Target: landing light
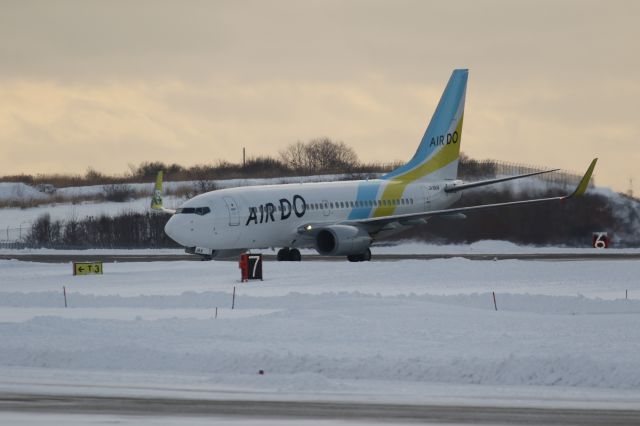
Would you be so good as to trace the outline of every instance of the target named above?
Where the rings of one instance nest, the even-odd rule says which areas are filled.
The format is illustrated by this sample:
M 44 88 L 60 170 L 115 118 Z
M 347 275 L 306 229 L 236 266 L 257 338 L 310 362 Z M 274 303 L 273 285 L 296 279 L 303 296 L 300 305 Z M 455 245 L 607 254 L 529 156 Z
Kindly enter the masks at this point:
M 307 225 L 305 229 L 308 231 L 312 230 L 312 226 L 311 225 Z

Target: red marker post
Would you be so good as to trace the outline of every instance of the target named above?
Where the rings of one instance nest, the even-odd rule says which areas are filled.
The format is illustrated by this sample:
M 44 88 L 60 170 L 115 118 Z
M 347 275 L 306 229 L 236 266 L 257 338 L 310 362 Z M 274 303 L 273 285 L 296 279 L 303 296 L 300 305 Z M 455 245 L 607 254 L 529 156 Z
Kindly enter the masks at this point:
M 241 270 L 241 282 L 245 282 L 248 281 L 249 277 L 249 263 L 248 256 L 247 254 L 243 254 L 240 256 L 239 267 Z

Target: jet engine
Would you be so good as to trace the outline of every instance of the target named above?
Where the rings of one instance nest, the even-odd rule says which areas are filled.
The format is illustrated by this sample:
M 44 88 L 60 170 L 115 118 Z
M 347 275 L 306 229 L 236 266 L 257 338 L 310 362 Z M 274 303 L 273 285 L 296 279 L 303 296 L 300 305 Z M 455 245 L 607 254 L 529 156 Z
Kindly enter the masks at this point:
M 366 231 L 357 227 L 349 225 L 334 225 L 325 227 L 316 233 L 315 249 L 322 255 L 349 255 L 360 254 L 366 251 L 370 246 L 372 239 Z

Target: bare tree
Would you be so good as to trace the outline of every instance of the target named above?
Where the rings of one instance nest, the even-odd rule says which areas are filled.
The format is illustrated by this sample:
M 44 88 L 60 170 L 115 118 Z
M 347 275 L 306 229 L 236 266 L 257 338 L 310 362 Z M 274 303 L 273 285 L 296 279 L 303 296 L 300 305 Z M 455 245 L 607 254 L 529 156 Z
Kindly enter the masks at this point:
M 280 153 L 281 159 L 296 171 L 307 173 L 351 172 L 359 163 L 357 156 L 354 150 L 348 146 L 343 142 L 334 142 L 326 137 L 313 139 L 305 144 L 299 141 L 290 145 Z
M 300 141 L 297 141 L 279 152 L 282 161 L 295 171 L 303 172 L 307 170 L 309 166 L 308 163 L 307 152 L 307 148 L 305 144 Z

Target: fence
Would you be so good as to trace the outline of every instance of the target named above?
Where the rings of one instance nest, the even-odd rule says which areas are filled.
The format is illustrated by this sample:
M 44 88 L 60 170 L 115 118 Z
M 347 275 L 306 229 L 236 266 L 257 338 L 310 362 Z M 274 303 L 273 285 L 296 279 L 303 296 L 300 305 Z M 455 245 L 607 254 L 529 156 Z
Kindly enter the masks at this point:
M 7 227 L 0 230 L 0 243 L 4 244 L 19 243 L 23 242 L 27 236 L 31 229 L 30 223 L 28 226 L 14 227 L 15 228 Z
M 460 173 L 462 178 L 480 177 L 485 178 L 494 178 L 498 176 L 511 176 L 515 175 L 539 172 L 551 169 L 550 168 L 510 162 L 491 160 L 476 161 L 472 160 L 465 161 L 463 160 L 460 165 Z M 537 176 L 538 179 L 548 182 L 557 184 L 574 186 L 578 184 L 584 175 L 569 171 L 559 170 Z M 589 187 L 594 187 L 594 178 L 592 177 L 589 183 Z

